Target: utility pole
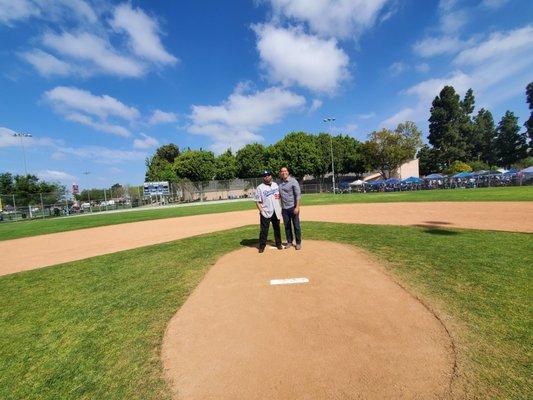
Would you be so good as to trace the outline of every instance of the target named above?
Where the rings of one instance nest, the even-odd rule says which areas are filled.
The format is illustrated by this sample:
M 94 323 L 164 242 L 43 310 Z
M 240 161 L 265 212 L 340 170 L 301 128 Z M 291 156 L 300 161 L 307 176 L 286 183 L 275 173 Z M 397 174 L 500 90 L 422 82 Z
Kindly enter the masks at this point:
M 333 149 L 333 144 L 332 137 L 333 133 L 332 133 L 335 120 L 335 118 L 329 117 L 323 119 L 323 123 L 329 124 L 330 128 L 330 133 L 329 131 L 330 137 L 330 149 L 331 157 L 332 177 L 333 191 L 334 195 L 336 193 L 335 174 L 334 164 Z

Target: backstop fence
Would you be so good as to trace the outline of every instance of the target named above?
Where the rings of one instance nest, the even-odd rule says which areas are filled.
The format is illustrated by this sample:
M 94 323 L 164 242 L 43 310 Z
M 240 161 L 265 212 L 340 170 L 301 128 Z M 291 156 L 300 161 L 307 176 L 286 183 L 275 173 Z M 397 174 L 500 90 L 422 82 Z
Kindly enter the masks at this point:
M 0 194 L 0 222 L 72 216 L 101 212 L 110 212 L 129 209 L 168 206 L 184 203 L 188 203 L 252 198 L 256 187 L 262 182 L 262 178 L 250 178 L 219 181 L 193 182 L 186 181 L 170 183 L 168 194 L 148 195 L 144 193 L 143 186 L 133 185 L 114 186 L 113 188 L 84 190 L 75 197 L 70 192 L 30 193 L 8 193 Z M 518 176 L 507 177 L 491 175 L 470 179 L 460 179 L 446 178 L 435 180 L 425 180 L 421 183 L 414 184 L 392 183 L 353 185 L 348 184 L 356 179 L 352 176 L 337 177 L 336 193 L 358 192 L 363 193 L 442 189 L 447 188 L 468 188 L 502 186 L 515 186 L 533 183 L 531 179 L 524 179 Z M 301 181 L 300 186 L 303 194 L 332 192 L 332 182 L 330 178 L 310 181 Z

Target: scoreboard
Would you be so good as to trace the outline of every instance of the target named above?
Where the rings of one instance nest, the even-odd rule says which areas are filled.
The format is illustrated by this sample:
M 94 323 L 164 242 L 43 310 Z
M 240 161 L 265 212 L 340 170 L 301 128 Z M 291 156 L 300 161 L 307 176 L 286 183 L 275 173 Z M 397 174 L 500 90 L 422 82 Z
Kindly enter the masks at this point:
M 163 181 L 161 182 L 145 182 L 144 185 L 144 196 L 170 195 L 169 184 L 167 181 Z

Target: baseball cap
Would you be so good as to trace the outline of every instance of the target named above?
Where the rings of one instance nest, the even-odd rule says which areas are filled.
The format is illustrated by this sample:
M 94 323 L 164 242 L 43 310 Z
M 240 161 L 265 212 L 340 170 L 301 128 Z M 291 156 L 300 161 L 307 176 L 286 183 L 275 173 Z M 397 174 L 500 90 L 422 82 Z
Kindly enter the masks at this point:
M 264 170 L 262 174 L 263 177 L 269 176 L 270 175 L 271 177 L 272 173 L 272 172 L 268 170 Z

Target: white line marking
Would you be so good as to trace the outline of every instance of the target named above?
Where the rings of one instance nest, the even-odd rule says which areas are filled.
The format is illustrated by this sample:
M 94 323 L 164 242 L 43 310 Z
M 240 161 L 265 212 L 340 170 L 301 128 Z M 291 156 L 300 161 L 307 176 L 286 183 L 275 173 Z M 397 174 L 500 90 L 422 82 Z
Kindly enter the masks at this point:
M 270 285 L 280 285 L 293 284 L 297 284 L 308 283 L 310 279 L 303 277 L 302 278 L 298 278 L 278 279 L 274 279 L 270 280 Z

